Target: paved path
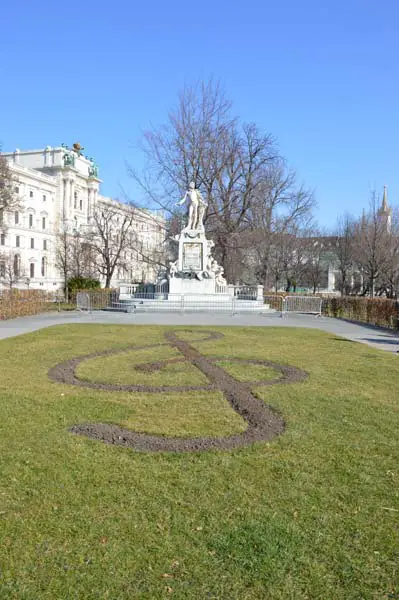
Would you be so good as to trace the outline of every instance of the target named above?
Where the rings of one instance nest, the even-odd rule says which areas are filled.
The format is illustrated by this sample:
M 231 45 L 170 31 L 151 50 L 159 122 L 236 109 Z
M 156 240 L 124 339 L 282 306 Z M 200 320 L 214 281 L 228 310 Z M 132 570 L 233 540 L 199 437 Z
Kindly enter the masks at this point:
M 302 327 L 319 329 L 345 338 L 354 341 L 365 343 L 379 349 L 394 353 L 399 352 L 399 337 L 398 333 L 327 317 L 316 317 L 308 315 L 288 315 L 281 318 L 279 313 L 271 312 L 265 315 L 245 314 L 232 316 L 232 315 L 201 313 L 190 314 L 168 313 L 113 313 L 101 311 L 90 313 L 83 313 L 76 311 L 59 313 L 55 312 L 3 321 L 0 322 L 0 340 L 51 326 L 66 323 L 131 324 L 166 325 L 247 326 Z

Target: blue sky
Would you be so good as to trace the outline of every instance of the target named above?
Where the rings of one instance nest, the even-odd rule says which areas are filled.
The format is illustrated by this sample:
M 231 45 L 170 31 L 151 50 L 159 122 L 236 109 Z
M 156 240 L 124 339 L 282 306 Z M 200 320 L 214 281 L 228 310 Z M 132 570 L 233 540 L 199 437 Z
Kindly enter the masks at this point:
M 221 0 L 194 2 L 149 0 L 145 2 L 130 0 L 65 2 L 20 0 L 2 5 L 0 123 L 0 140 L 5 150 L 36 148 L 80 141 L 88 154 L 96 157 L 103 182 L 102 193 L 119 197 L 121 186 L 134 194 L 133 184 L 126 175 L 125 161 L 140 166 L 141 157 L 136 148 L 142 130 L 165 121 L 169 109 L 174 106 L 178 90 L 185 84 L 210 77 L 220 78 L 234 105 L 235 112 L 245 121 L 252 121 L 278 138 L 281 151 L 298 173 L 300 179 L 313 188 L 319 205 L 317 216 L 323 226 L 332 225 L 338 214 L 347 210 L 357 214 L 367 205 L 371 188 L 380 191 L 387 183 L 390 203 L 399 205 L 399 2 L 395 0 L 287 0 L 283 1 L 251 0 L 240 2 Z

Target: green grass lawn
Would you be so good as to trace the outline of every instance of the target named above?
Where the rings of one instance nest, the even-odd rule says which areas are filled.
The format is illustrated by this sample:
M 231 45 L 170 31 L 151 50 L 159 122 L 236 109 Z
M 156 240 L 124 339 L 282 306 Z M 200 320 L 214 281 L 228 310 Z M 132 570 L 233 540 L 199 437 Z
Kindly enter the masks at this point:
M 0 598 L 28 600 L 157 599 L 289 600 L 381 600 L 399 597 L 399 413 L 399 357 L 314 330 L 279 328 L 206 328 L 224 333 L 221 340 L 199 342 L 201 328 L 181 335 L 204 354 L 221 357 L 217 363 L 242 382 L 278 377 L 271 368 L 228 361 L 226 357 L 267 360 L 304 369 L 310 376 L 302 383 L 253 388 L 257 395 L 284 415 L 286 432 L 272 441 L 233 451 L 173 454 L 161 453 L 145 454 L 87 439 L 68 432 L 70 425 L 86 422 L 114 422 L 138 431 L 174 436 L 229 435 L 242 431 L 246 426 L 219 392 L 206 391 L 159 394 L 111 392 L 56 383 L 47 378 L 49 368 L 70 358 L 112 348 L 124 348 L 164 342 L 166 328 L 135 326 L 62 325 L 0 342 Z M 204 375 L 185 363 L 173 363 L 151 374 L 133 368 L 143 363 L 177 357 L 177 350 L 164 346 L 151 350 L 139 350 L 82 361 L 77 370 L 81 379 L 108 383 L 184 385 L 204 382 Z

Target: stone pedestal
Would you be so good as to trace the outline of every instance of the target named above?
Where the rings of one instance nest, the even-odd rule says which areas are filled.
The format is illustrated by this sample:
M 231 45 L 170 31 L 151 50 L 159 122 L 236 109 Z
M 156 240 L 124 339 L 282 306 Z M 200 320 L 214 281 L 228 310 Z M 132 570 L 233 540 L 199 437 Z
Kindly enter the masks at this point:
M 183 230 L 178 237 L 179 245 L 179 249 L 177 267 L 179 272 L 183 273 L 188 272 L 200 273 L 206 270 L 208 260 L 213 243 L 209 243 L 205 236 L 205 232 L 201 230 Z
M 206 239 L 205 233 L 203 229 L 193 230 L 184 229 L 175 239 L 179 242 L 178 258 L 174 264 L 170 267 L 169 290 L 169 294 L 202 295 L 215 294 L 218 289 L 225 286 L 225 282 L 222 276 L 222 269 L 212 257 L 211 252 L 214 245 L 212 241 Z
M 211 294 L 215 294 L 216 292 L 215 279 L 207 279 L 199 280 L 194 278 L 192 279 L 188 279 L 180 277 L 172 277 L 169 282 L 169 294 L 181 294 L 188 295 L 192 294 L 196 295 Z

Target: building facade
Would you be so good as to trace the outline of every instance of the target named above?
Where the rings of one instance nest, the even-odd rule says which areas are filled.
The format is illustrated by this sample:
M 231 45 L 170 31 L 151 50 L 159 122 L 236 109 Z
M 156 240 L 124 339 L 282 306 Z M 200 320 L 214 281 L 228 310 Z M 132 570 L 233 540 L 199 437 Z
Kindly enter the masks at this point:
M 98 168 L 93 159 L 83 155 L 82 149 L 77 142 L 71 149 L 64 145 L 53 148 L 49 146 L 39 150 L 15 151 L 1 155 L 7 159 L 14 181 L 14 191 L 19 200 L 19 208 L 2 214 L 3 226 L 0 241 L 0 286 L 8 288 L 14 272 L 15 278 L 14 287 L 54 291 L 63 287 L 64 281 L 57 262 L 57 248 L 60 232 L 66 229 L 83 234 L 93 228 L 93 215 L 102 207 L 111 207 L 115 210 L 117 227 L 118 214 L 123 215 L 130 208 L 126 205 L 101 195 Z M 156 264 L 147 258 L 156 252 L 159 257 L 164 240 L 165 221 L 162 214 L 135 208 L 133 226 L 135 233 L 134 247 L 124 249 L 123 267 L 115 270 L 112 285 L 129 282 L 153 281 L 156 277 Z

